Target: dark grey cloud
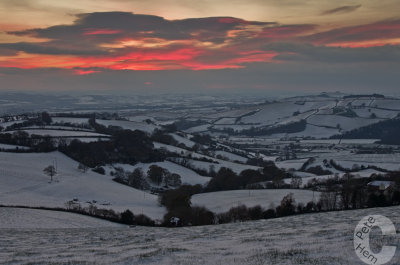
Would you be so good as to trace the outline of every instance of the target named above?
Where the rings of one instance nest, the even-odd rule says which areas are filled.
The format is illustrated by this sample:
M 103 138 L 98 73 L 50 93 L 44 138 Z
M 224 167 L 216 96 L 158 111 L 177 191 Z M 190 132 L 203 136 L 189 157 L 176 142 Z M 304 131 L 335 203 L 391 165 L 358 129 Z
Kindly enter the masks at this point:
M 0 43 L 0 56 L 2 50 L 8 51 L 14 54 L 18 51 L 22 51 L 28 53 L 38 54 L 61 55 L 67 54 L 72 55 L 97 55 L 106 54 L 107 52 L 96 47 L 91 46 L 79 46 L 74 49 L 72 45 L 68 45 L 68 43 L 55 41 L 49 41 L 51 42 L 35 43 L 24 42 L 14 43 Z
M 118 30 L 121 33 L 106 35 L 108 34 L 92 36 L 93 38 L 112 39 L 124 36 L 141 37 L 154 37 L 172 40 L 188 39 L 193 38 L 193 33 L 201 33 L 195 36 L 203 40 L 208 38 L 214 39 L 218 36 L 224 36 L 228 31 L 244 25 L 254 25 L 263 26 L 276 25 L 272 22 L 256 22 L 227 17 L 215 17 L 177 20 L 167 20 L 162 17 L 151 15 L 136 14 L 125 12 L 96 12 L 77 15 L 77 20 L 71 25 L 59 25 L 41 29 L 32 29 L 23 31 L 9 32 L 12 34 L 33 36 L 42 38 L 59 39 L 76 38 L 88 31 L 98 29 Z
M 354 11 L 360 8 L 361 6 L 361 4 L 357 5 L 353 5 L 343 6 L 327 10 L 321 13 L 323 15 L 329 15 L 336 14 L 349 13 Z
M 17 50 L 16 50 L 12 47 L 13 48 L 4 47 L 0 45 L 0 56 L 13 56 L 17 54 Z

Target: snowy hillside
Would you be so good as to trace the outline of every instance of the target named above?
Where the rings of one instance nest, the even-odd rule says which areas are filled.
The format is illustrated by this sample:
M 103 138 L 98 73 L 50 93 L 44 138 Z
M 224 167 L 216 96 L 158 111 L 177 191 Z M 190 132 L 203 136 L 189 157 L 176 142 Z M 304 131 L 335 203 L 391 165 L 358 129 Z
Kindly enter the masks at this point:
M 58 152 L 46 153 L 20 153 L 22 154 L 0 152 L 0 204 L 7 205 L 35 206 L 56 207 L 65 207 L 65 202 L 75 199 L 79 200 L 82 206 L 88 206 L 90 202 L 99 208 L 112 209 L 120 212 L 129 209 L 136 214 L 145 214 L 155 219 L 161 219 L 164 213 L 164 208 L 159 206 L 157 200 L 157 196 L 145 193 L 141 191 L 120 184 L 113 181 L 111 177 L 98 174 L 89 170 L 85 173 L 78 170 L 78 163 Z M 58 173 L 55 177 L 55 181 L 49 183 L 50 177 L 43 173 L 43 169 L 49 165 L 56 164 Z
M 82 228 L 93 228 L 106 227 L 113 228 L 122 227 L 122 225 L 99 219 L 82 215 L 65 212 L 32 209 L 12 208 L 0 208 L 0 229 L 59 229 Z
M 325 138 L 384 120 L 394 118 L 399 114 L 400 108 L 400 99 L 392 98 L 381 98 L 358 96 L 350 97 L 324 94 L 326 95 L 321 95 L 297 97 L 282 99 L 278 101 L 268 102 L 251 107 L 246 106 L 242 108 L 220 112 L 203 116 L 203 120 L 207 120 L 211 124 L 203 125 L 199 125 L 186 129 L 187 132 L 221 132 L 231 131 L 248 135 L 252 134 L 248 130 L 273 128 L 285 126 L 303 121 L 307 124 L 306 128 L 296 132 L 288 132 L 291 137 L 306 137 Z M 188 118 L 196 116 L 192 113 Z M 279 138 L 283 135 L 275 135 Z
M 384 215 L 391 219 L 399 231 L 400 215 L 400 207 L 379 208 L 303 215 L 250 222 L 210 226 L 178 228 L 174 229 L 145 227 L 125 228 L 108 228 L 86 229 L 81 228 L 67 229 L 26 229 L 18 230 L 5 228 L 1 229 L 1 237 L 0 262 L 6 264 L 134 264 L 179 264 L 183 265 L 210 264 L 231 264 L 246 265 L 279 264 L 295 265 L 299 264 L 332 265 L 348 265 L 363 264 L 354 253 L 353 236 L 355 227 L 362 218 L 370 214 L 377 214 Z M 398 245 L 400 241 L 400 233 L 388 239 L 388 245 Z M 400 252 L 398 251 L 390 264 L 398 264 L 400 257 Z M 371 233 L 371 241 L 383 240 L 377 233 Z
M 140 130 L 149 133 L 151 133 L 158 127 L 152 124 L 148 124 L 144 122 L 129 121 L 117 120 L 105 120 L 97 119 L 96 122 L 107 127 L 110 126 L 116 126 L 124 128 L 122 129 L 136 130 Z

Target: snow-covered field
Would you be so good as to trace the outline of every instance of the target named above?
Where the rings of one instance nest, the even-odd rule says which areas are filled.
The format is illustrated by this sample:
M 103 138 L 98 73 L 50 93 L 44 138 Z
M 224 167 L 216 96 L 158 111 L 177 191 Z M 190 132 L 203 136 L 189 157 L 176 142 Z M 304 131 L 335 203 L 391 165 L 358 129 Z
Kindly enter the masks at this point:
M 362 218 L 371 214 L 380 214 L 390 218 L 399 232 L 400 216 L 400 207 L 381 208 L 302 215 L 282 218 L 213 226 L 174 228 L 170 229 L 145 227 L 98 228 L 40 229 L 16 229 L 2 228 L 0 240 L 0 263 L 6 264 L 153 264 L 194 265 L 198 264 L 217 265 L 227 264 L 250 265 L 281 264 L 295 265 L 300 264 L 327 265 L 363 265 L 354 252 L 353 237 L 355 227 Z M 394 236 L 382 238 L 379 231 L 371 234 L 371 244 L 383 242 L 387 245 L 400 245 L 400 233 Z M 396 254 L 389 264 L 400 264 L 400 252 L 398 248 Z
M 374 123 L 381 121 L 378 119 L 374 119 L 360 118 L 354 117 L 350 118 L 336 115 L 314 115 L 307 119 L 307 122 L 314 125 L 336 127 L 338 124 L 342 130 L 347 131 Z
M 32 206 L 59 207 L 65 207 L 65 203 L 73 199 L 78 199 L 82 206 L 88 206 L 88 202 L 96 201 L 95 205 L 99 208 L 112 209 L 120 212 L 129 209 L 135 214 L 139 214 L 143 213 L 155 219 L 162 219 L 165 209 L 158 205 L 157 196 L 150 194 L 146 194 L 141 191 L 132 188 L 115 182 L 108 176 L 101 175 L 91 171 L 83 173 L 77 169 L 78 163 L 59 152 L 45 153 L 10 153 L 0 152 L 0 204 L 7 205 Z M 54 181 L 49 183 L 50 177 L 43 173 L 43 168 L 56 163 L 58 171 Z
M 0 229 L 57 229 L 80 228 L 118 227 L 123 227 L 121 225 L 100 219 L 82 215 L 65 212 L 34 209 L 12 208 L 4 208 L 0 207 Z
M 178 143 L 183 144 L 188 147 L 191 148 L 196 144 L 196 143 L 190 140 L 189 139 L 176 134 L 170 134 Z
M 121 127 L 125 129 L 134 130 L 140 130 L 148 133 L 152 133 L 156 128 L 159 128 L 157 126 L 152 124 L 148 124 L 144 122 L 129 121 L 117 120 L 105 120 L 97 119 L 96 122 L 103 125 L 107 127 L 110 126 L 117 126 Z
M 217 159 L 215 160 L 219 163 L 217 164 L 207 162 L 194 160 L 188 159 L 189 163 L 198 169 L 209 170 L 212 166 L 216 172 L 220 170 L 223 166 L 230 169 L 236 173 L 239 174 L 243 171 L 248 169 L 257 170 L 261 168 L 259 167 L 235 163 L 227 161 Z
M 248 159 L 248 158 L 238 155 L 229 152 L 223 151 L 215 151 L 215 153 L 218 157 L 218 155 L 222 157 L 222 159 L 232 161 L 238 161 L 244 163 L 246 163 Z
M 0 144 L 0 149 L 8 150 L 23 149 L 28 150 L 29 148 L 30 147 L 20 146 L 14 145 L 4 144 Z
M 307 124 L 305 130 L 300 132 L 287 134 L 287 136 L 294 137 L 305 137 L 310 136 L 308 137 L 323 138 L 327 138 L 337 134 L 339 134 L 339 130 L 335 128 L 329 128 L 317 126 L 309 124 Z M 281 135 L 282 137 L 285 135 Z
M 64 130 L 59 130 L 33 129 L 32 129 L 23 130 L 32 136 L 32 134 L 44 136 L 47 135 L 54 137 L 108 137 L 108 135 L 90 132 L 71 130 L 72 131 Z M 15 131 L 7 131 L 7 133 L 12 133 Z
M 231 169 L 238 174 L 244 170 L 249 169 L 258 170 L 259 167 L 249 165 L 241 164 L 236 163 L 200 154 L 177 147 L 156 142 L 154 142 L 154 147 L 158 149 L 162 149 L 163 148 L 169 151 L 174 153 L 187 155 L 190 154 L 194 158 L 200 158 L 198 159 L 204 158 L 212 160 L 219 163 L 213 163 L 195 160 L 189 159 L 190 164 L 199 169 L 209 170 L 212 165 L 217 172 L 221 167 L 226 167 Z M 234 155 L 233 153 L 229 155 Z
M 241 205 L 245 205 L 248 207 L 259 205 L 266 209 L 273 208 L 279 205 L 284 196 L 288 195 L 289 193 L 293 193 L 293 196 L 297 203 L 301 203 L 305 204 L 311 201 L 315 202 L 319 200 L 319 193 L 306 190 L 288 189 L 279 189 L 275 190 L 269 189 L 263 190 L 245 190 L 223 191 L 198 194 L 192 196 L 192 205 L 204 206 L 214 212 L 219 213 L 228 211 L 230 208 Z

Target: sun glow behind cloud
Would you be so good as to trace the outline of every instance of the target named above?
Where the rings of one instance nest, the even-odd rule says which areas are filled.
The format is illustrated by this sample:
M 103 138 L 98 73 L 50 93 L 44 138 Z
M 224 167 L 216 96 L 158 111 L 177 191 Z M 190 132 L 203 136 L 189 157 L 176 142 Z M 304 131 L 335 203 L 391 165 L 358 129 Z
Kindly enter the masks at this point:
M 185 77 L 202 71 L 207 78 L 215 72 L 215 78 L 219 78 L 220 73 L 231 71 L 237 74 L 241 73 L 249 78 L 242 78 L 247 86 L 266 87 L 255 79 L 256 84 L 250 85 L 252 76 L 260 79 L 279 70 L 279 76 L 298 75 L 304 69 L 308 70 L 307 83 L 319 78 L 313 73 L 323 67 L 342 70 L 352 65 L 357 65 L 359 69 L 375 69 L 375 65 L 390 65 L 399 61 L 400 38 L 400 20 L 394 16 L 382 19 L 382 14 L 361 19 L 360 14 L 364 14 L 373 7 L 372 2 L 360 4 L 344 3 L 338 6 L 325 2 L 310 0 L 314 8 L 304 7 L 300 13 L 301 6 L 295 5 L 281 7 L 275 6 L 269 10 L 272 19 L 260 19 L 255 15 L 253 20 L 247 14 L 240 18 L 221 16 L 204 16 L 200 18 L 193 18 L 192 13 L 178 16 L 172 12 L 161 16 L 162 12 L 155 7 L 153 15 L 146 15 L 128 12 L 102 12 L 110 9 L 110 1 L 100 0 L 99 4 L 102 8 L 87 5 L 86 1 L 82 8 L 85 12 L 72 9 L 68 16 L 57 20 L 48 20 L 43 24 L 33 19 L 21 24 L 11 20 L 0 24 L 0 75 L 9 77 L 8 73 L 23 71 L 49 72 L 90 79 L 110 77 L 111 73 L 117 75 L 121 73 L 130 74 L 134 71 L 140 71 L 140 75 L 151 73 L 161 76 L 184 72 Z M 45 0 L 41 0 L 34 3 L 46 4 L 48 11 L 64 12 L 68 4 L 54 4 Z M 268 1 L 251 0 L 246 2 L 238 0 L 233 4 L 254 8 L 258 2 L 261 10 Z M 128 10 L 127 1 L 118 0 L 117 10 Z M 220 10 L 220 14 L 235 14 L 232 5 Z M 244 84 L 223 84 L 216 82 L 214 87 L 240 87 Z M 20 7 L 11 1 L 9 7 L 16 12 Z M 149 87 L 153 88 L 163 82 L 155 82 Z M 210 2 L 209 7 L 221 6 Z M 32 9 L 32 13 L 44 12 Z M 137 7 L 140 1 L 133 1 Z M 25 3 L 31 3 L 35 1 L 26 0 Z M 354 16 L 359 18 L 355 24 Z M 150 80 L 141 81 L 142 85 Z M 0 14 L 1 8 L 5 3 L 0 3 Z M 279 14 L 272 11 L 279 10 Z M 285 17 L 283 11 L 287 12 Z
M 269 50 L 263 50 L 262 46 L 265 41 L 272 41 L 301 35 L 305 30 L 296 26 L 288 26 L 283 30 L 278 28 L 277 23 L 261 22 L 252 22 L 230 17 L 208 18 L 170 21 L 156 16 L 112 12 L 106 13 L 85 14 L 79 17 L 74 24 L 57 26 L 46 28 L 9 32 L 17 36 L 49 40 L 39 43 L 25 42 L 1 44 L 0 48 L 14 50 L 15 54 L 0 57 L 0 67 L 28 69 L 43 68 L 80 69 L 74 72 L 80 74 L 99 73 L 99 69 L 124 70 L 176 70 L 183 69 L 196 70 L 219 69 L 235 69 L 244 68 L 246 64 L 256 62 L 269 62 L 280 53 Z M 264 33 L 268 30 L 272 32 L 267 37 Z

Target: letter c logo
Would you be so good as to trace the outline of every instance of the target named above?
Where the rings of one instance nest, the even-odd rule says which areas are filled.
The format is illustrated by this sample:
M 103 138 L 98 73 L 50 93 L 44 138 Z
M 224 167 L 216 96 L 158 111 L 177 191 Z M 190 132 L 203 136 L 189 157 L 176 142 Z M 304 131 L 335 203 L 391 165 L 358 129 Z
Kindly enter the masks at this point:
M 370 247 L 370 233 L 373 227 L 378 227 L 382 230 L 382 235 L 396 235 L 396 229 L 392 221 L 388 218 L 384 216 L 378 215 L 371 215 L 363 218 L 358 224 L 355 229 L 354 234 L 354 245 L 355 251 L 357 255 L 364 263 L 372 265 L 381 265 L 387 263 L 394 257 L 396 250 L 396 246 L 383 246 L 379 253 L 373 253 Z

